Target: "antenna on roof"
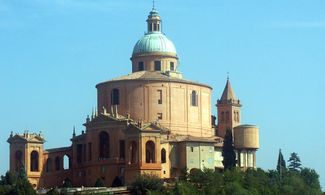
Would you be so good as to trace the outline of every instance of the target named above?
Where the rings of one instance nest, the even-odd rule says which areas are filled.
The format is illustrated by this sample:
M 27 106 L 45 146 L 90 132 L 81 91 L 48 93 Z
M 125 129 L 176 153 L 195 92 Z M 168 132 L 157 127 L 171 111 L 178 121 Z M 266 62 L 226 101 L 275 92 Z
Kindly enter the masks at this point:
M 153 11 L 155 8 L 155 0 L 153 0 L 152 4 L 153 2 Z

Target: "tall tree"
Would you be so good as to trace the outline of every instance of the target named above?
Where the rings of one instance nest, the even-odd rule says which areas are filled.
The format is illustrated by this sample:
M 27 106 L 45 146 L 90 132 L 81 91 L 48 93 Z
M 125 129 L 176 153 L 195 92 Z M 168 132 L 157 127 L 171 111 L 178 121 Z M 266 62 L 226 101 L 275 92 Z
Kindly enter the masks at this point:
M 236 155 L 233 142 L 232 130 L 231 129 L 227 129 L 224 139 L 224 141 L 222 149 L 222 153 L 223 159 L 222 163 L 223 163 L 225 171 L 227 168 L 228 170 L 233 168 L 236 167 Z
M 289 163 L 288 167 L 290 171 L 300 171 L 301 169 L 301 162 L 299 157 L 297 153 L 293 152 L 292 154 L 291 152 L 291 155 L 288 161 Z
M 280 148 L 278 158 L 277 169 L 277 170 L 280 176 L 280 180 L 282 180 L 284 172 L 286 171 L 286 163 L 284 159 Z

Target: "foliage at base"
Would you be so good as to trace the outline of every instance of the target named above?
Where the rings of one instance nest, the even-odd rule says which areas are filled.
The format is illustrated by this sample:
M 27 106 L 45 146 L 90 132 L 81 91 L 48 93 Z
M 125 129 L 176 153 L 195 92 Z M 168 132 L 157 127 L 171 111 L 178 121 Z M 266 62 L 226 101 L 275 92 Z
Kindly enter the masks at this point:
M 14 174 L 10 172 L 8 172 L 4 175 L 6 176 L 1 176 L 0 185 L 0 194 L 3 195 L 36 195 L 36 193 L 32 186 L 27 179 L 25 175 L 26 175 L 23 169 L 20 174 Z

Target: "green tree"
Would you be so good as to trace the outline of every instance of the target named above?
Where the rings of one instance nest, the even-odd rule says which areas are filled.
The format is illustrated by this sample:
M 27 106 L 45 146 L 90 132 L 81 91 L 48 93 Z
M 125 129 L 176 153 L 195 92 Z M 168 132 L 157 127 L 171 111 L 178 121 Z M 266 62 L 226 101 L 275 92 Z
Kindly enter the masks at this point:
M 236 167 L 236 155 L 233 142 L 232 130 L 231 129 L 227 129 L 224 139 L 224 141 L 222 149 L 222 153 L 223 159 L 222 164 L 223 162 L 224 168 L 225 170 L 230 169 L 234 169 L 232 168 Z
M 121 179 L 117 176 L 116 176 L 113 181 L 112 183 L 112 187 L 118 187 L 123 186 L 123 183 Z
M 279 152 L 277 166 L 277 170 L 279 174 L 280 177 L 280 181 L 282 181 L 283 177 L 284 173 L 285 175 L 286 169 L 286 163 L 284 159 L 280 148 Z
M 269 186 L 269 178 L 266 172 L 265 173 L 262 169 L 258 168 L 257 170 L 253 169 L 249 169 L 245 172 L 244 179 L 244 189 L 245 187 L 248 191 L 249 189 L 250 194 L 270 194 L 271 190 Z
M 200 169 L 194 168 L 192 169 L 191 170 L 189 176 L 191 182 L 196 188 L 201 189 L 202 185 L 206 182 L 206 178 L 204 172 Z
M 199 194 L 199 192 L 196 187 L 191 184 L 190 182 L 185 181 L 181 181 L 175 184 L 175 188 L 168 194 L 173 195 L 184 195 L 195 194 Z
M 309 186 L 310 190 L 311 191 L 315 193 L 313 194 L 319 194 L 321 193 L 321 189 L 319 181 L 319 176 L 315 170 L 314 169 L 306 168 L 302 168 L 300 172 L 300 175 L 304 182 L 305 182 L 306 186 Z
M 133 193 L 134 194 L 144 195 L 148 193 L 146 192 L 153 192 L 157 194 L 163 190 L 163 183 L 161 179 L 158 176 L 146 174 L 145 175 L 141 175 L 137 177 L 135 181 L 132 183 Z
M 71 188 L 72 187 L 72 183 L 71 179 L 67 178 L 63 181 L 63 183 L 62 187 L 65 188 Z
M 95 187 L 104 187 L 105 186 L 103 180 L 99 178 L 98 178 L 95 183 L 94 186 Z
M 6 176 L 1 176 L 1 178 L 0 185 L 12 185 L 16 184 L 17 180 L 17 176 L 11 172 L 7 171 L 5 175 Z
M 54 188 L 50 190 L 45 194 L 50 195 L 60 195 L 60 191 L 59 193 L 58 189 Z
M 181 169 L 180 173 L 179 180 L 184 181 L 186 181 L 189 177 L 189 175 L 187 167 L 185 167 Z
M 300 171 L 301 169 L 301 162 L 299 157 L 297 153 L 293 152 L 292 154 L 291 152 L 291 155 L 288 161 L 289 162 L 288 169 L 291 171 Z

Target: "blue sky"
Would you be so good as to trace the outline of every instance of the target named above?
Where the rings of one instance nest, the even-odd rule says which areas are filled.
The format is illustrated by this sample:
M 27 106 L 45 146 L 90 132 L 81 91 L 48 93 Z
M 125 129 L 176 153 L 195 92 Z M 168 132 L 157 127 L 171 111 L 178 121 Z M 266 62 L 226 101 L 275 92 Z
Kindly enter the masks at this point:
M 325 73 L 325 0 L 277 0 L 273 1 L 259 0 L 242 1 L 238 0 L 201 1 L 187 0 L 157 0 L 156 6 L 163 20 L 163 31 L 175 43 L 181 63 L 180 68 L 185 78 L 208 84 L 213 87 L 213 112 L 217 111 L 214 105 L 222 93 L 228 71 L 234 91 L 243 104 L 242 113 L 244 123 L 257 124 L 260 128 L 260 147 L 257 159 L 258 166 L 265 169 L 275 169 L 279 147 L 287 160 L 291 152 L 297 152 L 304 166 L 314 168 L 321 175 L 321 185 L 325 187 L 325 150 L 323 117 L 325 108 Z M 21 133 L 26 129 L 32 132 L 42 131 L 46 139 L 45 148 L 68 146 L 74 125 L 79 132 L 84 129 L 82 125 L 86 117 L 96 105 L 96 84 L 131 72 L 130 58 L 134 44 L 143 34 L 146 29 L 145 21 L 152 5 L 150 0 L 125 1 L 99 0 L 0 0 L 0 136 L 1 159 L 0 174 L 8 170 L 9 146 L 6 140 L 12 131 Z

